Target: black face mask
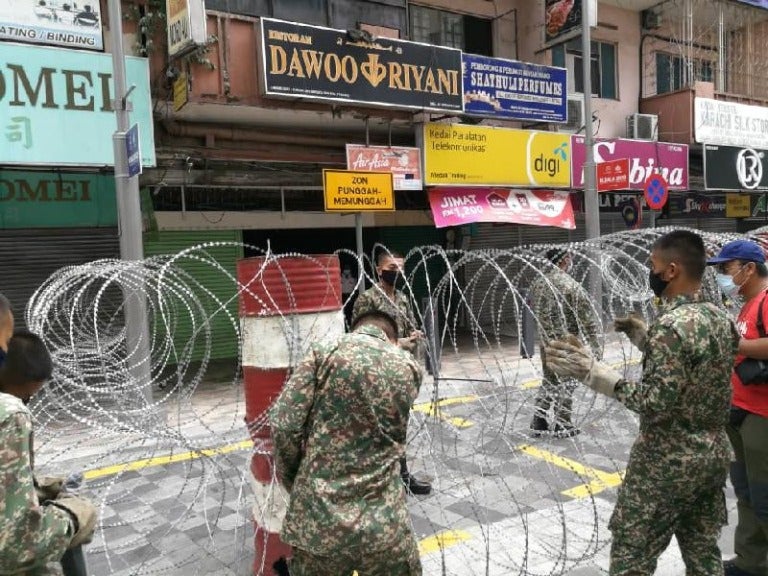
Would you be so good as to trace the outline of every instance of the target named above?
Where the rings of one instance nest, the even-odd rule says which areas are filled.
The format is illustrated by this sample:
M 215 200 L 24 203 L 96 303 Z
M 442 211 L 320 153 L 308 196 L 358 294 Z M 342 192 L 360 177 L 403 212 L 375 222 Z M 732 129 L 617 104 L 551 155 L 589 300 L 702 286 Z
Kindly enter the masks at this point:
M 670 281 L 666 281 L 661 278 L 661 273 L 654 273 L 652 269 L 649 272 L 649 284 L 651 289 L 657 297 L 661 297 L 668 285 Z
M 4 364 L 6 357 L 6 351 L 1 348 L 0 349 L 0 367 Z
M 381 274 L 380 274 L 382 281 L 386 284 L 390 286 L 395 286 L 396 283 L 400 276 L 399 271 L 395 270 L 382 270 Z

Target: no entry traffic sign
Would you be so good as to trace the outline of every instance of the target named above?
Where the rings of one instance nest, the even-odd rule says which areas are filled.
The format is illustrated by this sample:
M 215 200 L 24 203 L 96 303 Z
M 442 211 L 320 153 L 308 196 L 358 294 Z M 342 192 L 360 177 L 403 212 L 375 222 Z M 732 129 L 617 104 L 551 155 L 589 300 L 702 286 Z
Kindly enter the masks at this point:
M 667 202 L 669 194 L 668 183 L 664 177 L 660 174 L 651 174 L 645 181 L 644 189 L 646 202 L 649 208 L 655 210 L 660 210 Z

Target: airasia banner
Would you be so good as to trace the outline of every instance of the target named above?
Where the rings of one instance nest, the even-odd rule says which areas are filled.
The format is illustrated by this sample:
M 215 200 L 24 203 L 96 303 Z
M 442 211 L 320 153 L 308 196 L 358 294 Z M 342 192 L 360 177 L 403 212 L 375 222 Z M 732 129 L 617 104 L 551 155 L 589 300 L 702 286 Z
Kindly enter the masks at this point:
M 389 172 L 393 174 L 394 190 L 421 190 L 423 186 L 421 171 L 420 154 L 420 148 L 402 147 L 370 146 L 347 144 L 346 148 L 347 162 L 347 169 L 353 171 Z
M 536 225 L 575 229 L 575 219 L 569 191 L 525 190 L 498 188 L 451 188 L 433 188 L 429 190 L 429 198 L 436 228 L 459 226 L 477 222 L 508 223 Z
M 659 173 L 668 181 L 670 190 L 687 190 L 689 174 L 688 167 L 688 145 L 623 139 L 600 140 L 594 144 L 595 162 L 599 163 L 626 158 L 629 162 L 629 189 L 643 189 L 646 178 L 655 173 Z M 584 188 L 583 167 L 586 156 L 586 149 L 583 136 L 571 136 L 571 152 L 572 188 Z

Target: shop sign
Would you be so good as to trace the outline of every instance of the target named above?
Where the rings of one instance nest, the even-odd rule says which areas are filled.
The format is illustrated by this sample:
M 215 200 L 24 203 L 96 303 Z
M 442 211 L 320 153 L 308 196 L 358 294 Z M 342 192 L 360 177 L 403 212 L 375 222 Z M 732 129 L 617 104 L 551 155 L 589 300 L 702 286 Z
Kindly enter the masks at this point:
M 323 170 L 325 212 L 395 211 L 393 181 L 392 173 L 382 172 L 346 171 L 340 170 Z
M 21 228 L 62 227 L 82 227 L 115 226 L 117 222 L 117 214 L 114 177 L 110 175 L 75 173 L 33 172 L 2 170 L 0 174 L 0 229 Z
M 603 192 L 615 190 L 629 189 L 629 160 L 625 158 L 619 159 L 602 162 L 596 165 L 596 183 L 598 192 Z
M 768 189 L 768 154 L 766 150 L 725 146 L 704 145 L 704 172 L 705 188 L 715 190 L 761 190 Z
M 575 229 L 575 221 L 569 193 L 564 191 L 527 190 L 492 188 L 465 188 L 452 187 L 430 189 L 429 196 L 430 204 L 436 227 L 458 226 L 478 222 L 509 223 L 559 227 L 569 229 Z
M 630 189 L 642 190 L 648 177 L 655 173 L 661 174 L 666 180 L 671 190 L 688 190 L 688 145 L 623 139 L 599 140 L 594 145 L 595 163 L 600 163 L 625 158 L 629 160 L 629 171 Z M 572 159 L 572 179 L 574 188 L 584 188 L 583 167 L 586 157 L 586 149 L 583 136 L 573 136 L 571 141 Z
M 44 44 L 86 50 L 103 50 L 102 26 L 99 1 L 94 0 L 83 4 L 66 0 L 27 1 L 1 0 L 0 5 L 0 41 L 10 41 L 22 43 Z
M 726 217 L 731 218 L 745 218 L 750 216 L 751 204 L 751 197 L 747 194 L 726 194 Z
M 670 214 L 676 216 L 699 217 L 726 217 L 727 204 L 725 195 L 708 193 L 704 194 L 696 193 L 688 193 L 686 194 L 670 196 L 669 202 Z
M 754 106 L 703 98 L 695 98 L 694 107 L 694 116 L 695 138 L 696 142 L 732 146 L 768 149 L 768 107 Z
M 643 210 L 648 208 L 643 194 L 638 192 L 612 192 L 598 195 L 599 207 L 601 211 L 610 212 L 621 212 L 627 203 L 637 201 Z
M 178 112 L 189 102 L 189 84 L 187 75 L 185 72 L 181 72 L 173 84 L 173 108 L 174 112 Z
M 424 143 L 425 181 L 429 185 L 552 187 L 570 187 L 570 136 L 553 132 L 540 132 L 455 124 L 431 124 L 424 126 Z
M 583 0 L 545 0 L 545 43 L 547 47 L 561 43 L 581 35 Z M 597 27 L 597 15 L 598 5 L 597 0 L 586 0 L 589 4 L 590 27 Z
M 407 147 L 366 146 L 360 145 L 346 144 L 347 170 L 358 171 L 389 172 L 393 174 L 394 190 L 421 190 L 423 186 L 420 163 L 420 149 Z
M 3 61 L 0 67 L 0 143 L 3 165 L 102 166 L 114 165 L 112 138 L 116 128 L 115 113 L 110 102 L 114 99 L 112 77 L 112 60 L 110 55 L 35 46 L 23 46 L 10 43 L 3 45 Z M 136 85 L 130 98 L 133 108 L 130 119 L 141 126 L 142 165 L 155 166 L 155 152 L 148 63 L 146 58 L 126 57 L 127 85 Z
M 350 102 L 405 108 L 450 111 L 462 111 L 461 50 L 386 38 L 377 38 L 371 42 L 351 39 L 346 31 L 262 18 L 263 57 L 264 93 L 268 96 Z
M 190 51 L 198 45 L 205 44 L 207 39 L 207 25 L 204 0 L 166 0 L 168 51 L 169 57 L 178 57 Z
M 464 110 L 466 114 L 539 122 L 567 122 L 567 69 L 482 56 L 462 54 L 463 70 Z

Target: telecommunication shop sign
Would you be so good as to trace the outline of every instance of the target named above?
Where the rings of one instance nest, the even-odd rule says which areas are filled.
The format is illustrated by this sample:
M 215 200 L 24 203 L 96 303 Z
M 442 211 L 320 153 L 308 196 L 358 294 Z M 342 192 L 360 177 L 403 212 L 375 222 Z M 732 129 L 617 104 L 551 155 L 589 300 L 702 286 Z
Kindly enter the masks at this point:
M 464 111 L 468 114 L 538 122 L 567 122 L 567 69 L 467 54 L 462 54 L 463 71 Z
M 570 138 L 567 134 L 452 124 L 437 124 L 431 123 L 424 126 L 424 162 L 425 182 L 429 185 L 551 187 L 568 188 L 571 182 Z
M 332 212 L 395 211 L 395 206 L 392 174 L 383 172 L 370 172 L 331 170 L 325 169 L 323 173 L 325 211 Z
M 83 3 L 73 2 L 69 0 L 0 0 L 0 41 L 5 40 L 23 43 L 43 44 L 89 50 L 103 50 L 102 25 L 100 11 L 100 2 L 95 0 Z
M 3 65 L 0 71 L 0 114 L 0 156 L 4 165 L 109 166 L 114 164 L 112 137 L 116 129 L 116 118 L 111 102 L 115 99 L 112 78 L 112 60 L 110 55 L 55 48 L 9 44 L 3 45 Z M 148 62 L 145 58 L 126 57 L 127 84 L 136 86 L 130 98 L 133 105 L 131 121 L 141 125 L 142 164 L 147 167 L 156 165 L 149 77 Z
M 350 39 L 346 31 L 282 21 L 262 17 L 263 58 L 264 92 L 267 96 L 349 102 L 406 108 L 462 112 L 461 50 L 386 38 L 376 38 L 372 43 Z

